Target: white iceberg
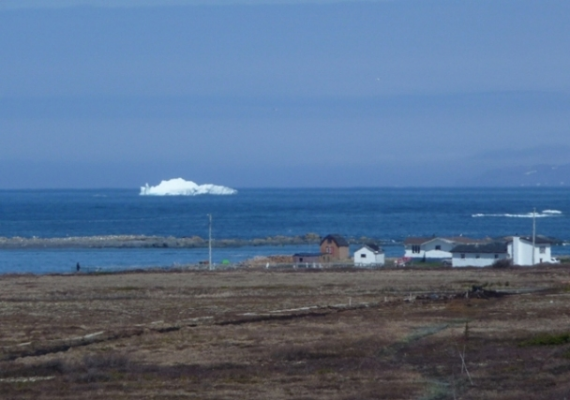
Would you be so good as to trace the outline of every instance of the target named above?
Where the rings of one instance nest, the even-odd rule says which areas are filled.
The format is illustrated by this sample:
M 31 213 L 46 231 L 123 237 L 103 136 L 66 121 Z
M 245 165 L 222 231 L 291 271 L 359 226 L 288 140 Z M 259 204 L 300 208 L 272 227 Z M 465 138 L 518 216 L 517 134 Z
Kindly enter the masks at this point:
M 199 185 L 191 181 L 186 181 L 181 178 L 161 181 L 157 186 L 149 186 L 148 183 L 144 186 L 140 188 L 140 195 L 169 196 L 177 195 L 180 196 L 192 196 L 205 194 L 218 195 L 229 195 L 236 194 L 237 190 L 228 187 L 210 184 Z

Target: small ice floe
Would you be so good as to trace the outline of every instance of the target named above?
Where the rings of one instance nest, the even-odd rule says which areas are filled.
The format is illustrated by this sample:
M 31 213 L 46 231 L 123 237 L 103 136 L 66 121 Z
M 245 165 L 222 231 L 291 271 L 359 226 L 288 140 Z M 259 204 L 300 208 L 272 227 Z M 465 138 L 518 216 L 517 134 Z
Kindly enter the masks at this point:
M 472 218 L 491 217 L 517 218 L 537 218 L 558 217 L 563 215 L 562 211 L 556 210 L 552 210 L 548 209 L 541 212 L 533 212 L 518 214 L 504 213 L 486 214 L 482 213 L 472 214 Z

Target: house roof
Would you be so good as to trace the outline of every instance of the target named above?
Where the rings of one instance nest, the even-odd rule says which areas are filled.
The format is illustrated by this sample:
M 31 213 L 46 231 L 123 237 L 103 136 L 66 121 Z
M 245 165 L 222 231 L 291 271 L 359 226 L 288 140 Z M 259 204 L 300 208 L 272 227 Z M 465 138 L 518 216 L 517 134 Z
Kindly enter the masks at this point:
M 320 243 L 322 245 L 325 241 L 330 240 L 334 242 L 339 247 L 348 247 L 349 245 L 348 241 L 345 238 L 338 234 L 329 234 L 322 239 Z
M 461 243 L 463 244 L 484 242 L 486 240 L 476 239 L 461 236 L 453 237 L 445 237 L 433 236 L 431 237 L 409 237 L 404 240 L 404 245 L 419 245 L 438 239 L 453 243 Z
M 462 236 L 458 236 L 456 237 L 447 237 L 446 239 L 453 242 L 457 243 L 466 244 L 479 244 L 488 243 L 489 239 L 488 238 L 482 239 L 476 239 Z
M 498 241 L 493 242 L 473 244 L 461 244 L 454 247 L 451 251 L 451 253 L 506 253 L 508 252 L 506 242 Z
M 432 238 L 420 237 L 409 237 L 404 240 L 404 244 L 407 245 L 420 245 L 428 241 L 433 239 L 433 236 Z
M 380 246 L 374 243 L 367 243 L 363 245 L 359 250 L 363 248 L 367 248 L 369 250 L 373 252 L 376 252 L 380 253 L 384 251 L 380 248 Z
M 537 235 L 535 238 L 535 244 L 549 244 L 553 245 L 559 243 L 560 241 L 556 239 L 541 235 Z M 530 243 L 532 243 L 532 236 L 520 236 L 520 240 L 521 239 Z M 503 239 L 508 242 L 512 242 L 513 238 L 513 236 L 509 236 L 504 238 Z
M 369 248 L 370 249 L 374 251 L 379 251 L 381 250 L 380 246 L 374 243 L 366 243 L 364 246 Z

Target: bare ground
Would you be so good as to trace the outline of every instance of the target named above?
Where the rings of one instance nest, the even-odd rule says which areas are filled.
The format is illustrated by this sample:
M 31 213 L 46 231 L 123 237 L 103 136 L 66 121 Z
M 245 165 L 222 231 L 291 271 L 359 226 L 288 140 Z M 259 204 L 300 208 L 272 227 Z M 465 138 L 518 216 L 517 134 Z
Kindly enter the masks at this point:
M 0 398 L 5 399 L 183 399 L 524 399 L 570 399 L 570 265 L 551 267 L 496 269 L 406 269 L 314 271 L 269 271 L 256 269 L 218 272 L 134 273 L 100 275 L 35 276 L 0 276 Z M 468 293 L 474 285 L 485 288 L 486 297 Z

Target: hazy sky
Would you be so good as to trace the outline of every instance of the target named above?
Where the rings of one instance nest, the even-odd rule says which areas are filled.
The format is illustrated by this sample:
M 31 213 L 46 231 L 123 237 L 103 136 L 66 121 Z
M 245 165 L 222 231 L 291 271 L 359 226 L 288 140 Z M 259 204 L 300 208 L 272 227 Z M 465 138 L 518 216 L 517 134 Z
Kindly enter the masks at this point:
M 176 177 L 237 187 L 294 186 L 430 186 L 455 184 L 490 169 L 507 165 L 570 162 L 570 1 L 528 0 L 259 1 L 137 0 L 1 0 L 0 9 L 0 188 L 75 187 L 134 187 Z

